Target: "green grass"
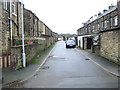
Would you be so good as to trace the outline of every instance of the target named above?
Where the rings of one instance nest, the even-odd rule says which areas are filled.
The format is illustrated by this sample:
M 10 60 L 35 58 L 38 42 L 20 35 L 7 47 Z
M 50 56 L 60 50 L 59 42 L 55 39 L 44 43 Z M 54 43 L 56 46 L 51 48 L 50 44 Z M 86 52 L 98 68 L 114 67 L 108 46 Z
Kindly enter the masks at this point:
M 45 55 L 53 48 L 55 44 L 54 44 L 50 46 L 46 49 L 47 50 L 42 51 L 39 53 L 38 54 L 31 62 L 30 64 L 34 64 L 39 63 L 40 60 L 41 62 L 41 57 Z
M 38 58 L 34 58 L 31 63 L 31 64 L 35 64 L 39 62 L 41 60 Z

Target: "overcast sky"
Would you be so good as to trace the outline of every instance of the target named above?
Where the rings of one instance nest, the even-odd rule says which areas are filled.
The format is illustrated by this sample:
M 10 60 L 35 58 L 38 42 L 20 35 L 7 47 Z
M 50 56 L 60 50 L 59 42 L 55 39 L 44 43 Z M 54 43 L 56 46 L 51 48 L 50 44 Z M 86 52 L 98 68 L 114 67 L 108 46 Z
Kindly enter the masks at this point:
M 93 16 L 104 9 L 108 9 L 108 6 L 112 5 L 110 4 L 117 5 L 117 0 L 24 0 L 25 8 L 29 9 L 30 10 L 38 16 L 40 20 L 44 22 L 52 31 L 59 33 L 69 33 L 73 34 L 74 33 L 76 34 L 78 28 L 80 28 L 82 23 L 86 21 L 92 16 Z

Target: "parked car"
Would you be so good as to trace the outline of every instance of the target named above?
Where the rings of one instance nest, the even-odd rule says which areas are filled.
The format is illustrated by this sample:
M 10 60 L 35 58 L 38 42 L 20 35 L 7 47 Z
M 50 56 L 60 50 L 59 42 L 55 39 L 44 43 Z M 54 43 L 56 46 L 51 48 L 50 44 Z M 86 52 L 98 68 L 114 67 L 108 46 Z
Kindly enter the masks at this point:
M 69 40 L 67 40 L 66 43 L 66 48 L 72 47 L 73 48 L 77 47 L 76 46 L 75 41 L 71 39 Z

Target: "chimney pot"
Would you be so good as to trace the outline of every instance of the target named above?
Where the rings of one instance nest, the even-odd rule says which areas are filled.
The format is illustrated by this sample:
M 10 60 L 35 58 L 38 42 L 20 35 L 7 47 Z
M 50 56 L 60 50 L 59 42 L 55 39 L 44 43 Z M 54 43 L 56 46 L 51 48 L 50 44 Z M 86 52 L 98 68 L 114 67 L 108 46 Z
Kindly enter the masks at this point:
M 107 10 L 105 9 L 103 10 L 104 14 Z

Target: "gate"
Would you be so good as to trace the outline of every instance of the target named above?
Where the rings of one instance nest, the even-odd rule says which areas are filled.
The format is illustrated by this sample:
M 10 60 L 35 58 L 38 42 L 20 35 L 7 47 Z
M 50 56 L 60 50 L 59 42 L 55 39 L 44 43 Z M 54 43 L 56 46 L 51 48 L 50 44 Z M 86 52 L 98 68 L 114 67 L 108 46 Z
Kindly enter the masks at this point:
M 6 53 L 2 54 L 2 57 L 0 59 L 0 68 L 5 69 L 10 69 L 11 65 L 11 53 Z

